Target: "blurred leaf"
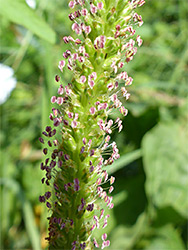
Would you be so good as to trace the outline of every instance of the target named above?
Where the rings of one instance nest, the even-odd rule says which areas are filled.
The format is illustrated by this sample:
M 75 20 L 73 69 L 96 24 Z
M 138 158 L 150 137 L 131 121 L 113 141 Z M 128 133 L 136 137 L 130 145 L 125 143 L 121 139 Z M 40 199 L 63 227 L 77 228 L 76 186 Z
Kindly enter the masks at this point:
M 187 133 L 186 128 L 175 122 L 170 122 L 172 123 L 162 124 L 162 123 L 158 125 L 144 136 L 142 145 L 143 147 L 143 156 L 144 166 L 146 174 L 146 192 L 151 201 L 156 205 L 161 208 L 168 206 L 171 206 L 184 217 L 188 216 L 187 212 L 188 210 L 188 201 L 187 192 L 188 188 L 187 175 L 188 171 L 187 158 Z
M 163 227 L 157 230 L 156 229 L 157 235 L 157 236 L 150 241 L 150 242 L 145 249 L 146 250 L 184 250 L 185 248 L 181 239 L 177 231 L 177 230 L 174 229 L 172 225 L 167 225 Z
M 146 214 L 144 213 L 138 217 L 138 218 L 134 226 L 130 227 L 128 227 L 121 225 L 114 229 L 112 233 L 111 241 L 111 245 L 109 249 L 115 250 L 113 249 L 124 250 L 133 250 L 133 246 L 135 245 L 137 241 L 144 233 L 147 229 L 148 227 Z
M 137 150 L 136 150 L 132 152 L 128 153 L 125 155 L 121 156 L 121 158 L 120 158 L 114 162 L 111 166 L 104 167 L 104 169 L 108 170 L 108 174 L 111 174 L 117 171 L 134 161 L 140 158 L 141 156 L 141 150 L 139 149 Z
M 154 223 L 152 224 L 156 227 L 162 226 L 169 223 L 172 223 L 176 225 L 183 225 L 181 224 L 185 223 L 185 218 L 180 215 L 172 206 L 166 206 L 166 207 L 159 209 L 155 210 L 155 209 L 150 207 L 151 210 L 153 214 L 150 213 L 152 218 L 154 218 Z
M 13 0 L 15 1 L 9 0 L 1 0 L 1 3 L 0 14 L 4 16 L 14 23 L 19 24 L 23 26 L 31 31 L 35 34 L 49 42 L 54 44 L 56 40 L 56 35 L 55 33 L 45 21 L 40 17 L 29 7 L 27 5 L 24 1 L 20 0 Z
M 23 185 L 25 192 L 25 194 L 28 199 L 29 200 L 34 202 L 37 196 L 37 199 L 41 193 L 41 184 L 40 179 L 42 178 L 43 174 L 41 170 L 37 164 L 34 168 L 34 166 L 30 164 L 25 164 L 25 166 L 23 168 L 23 172 L 22 179 Z M 34 173 L 35 178 L 33 178 L 33 171 Z M 31 191 L 32 189 L 32 193 Z
M 15 166 L 12 161 L 11 163 L 10 156 L 6 150 L 0 150 L 0 157 L 1 161 L 0 176 L 1 176 L 0 181 L 0 193 L 1 201 L 0 210 L 1 208 L 0 217 L 1 224 L 0 229 L 0 234 L 2 238 L 6 236 L 8 234 L 9 230 L 13 223 L 14 218 L 15 220 L 16 214 L 14 209 L 15 205 L 15 196 L 14 191 L 18 191 L 18 187 L 14 181 L 11 181 L 14 175 L 15 171 Z M 3 248 L 0 244 L 0 246 L 3 250 Z M 6 184 L 6 185 L 3 184 L 7 183 Z M 0 243 L 1 244 L 3 244 L 4 243 Z

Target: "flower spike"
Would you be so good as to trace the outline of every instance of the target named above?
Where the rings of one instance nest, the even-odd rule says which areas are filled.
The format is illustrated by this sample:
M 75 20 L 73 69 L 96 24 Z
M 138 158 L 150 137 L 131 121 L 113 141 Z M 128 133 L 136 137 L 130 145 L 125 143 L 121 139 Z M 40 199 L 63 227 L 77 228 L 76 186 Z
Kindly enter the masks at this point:
M 56 96 L 51 96 L 51 102 L 54 106 L 49 117 L 52 125 L 47 127 L 38 140 L 44 145 L 43 152 L 45 158 L 40 167 L 45 174 L 41 181 L 51 189 L 39 197 L 39 201 L 46 204 L 47 209 L 51 211 L 49 219 L 48 235 L 46 239 L 49 243 L 49 249 L 66 249 L 79 250 L 99 248 L 103 249 L 111 245 L 105 232 L 97 240 L 93 235 L 94 231 L 107 226 L 109 215 L 105 215 L 105 210 L 112 209 L 114 205 L 110 195 L 114 189 L 113 185 L 115 177 L 109 177 L 107 171 L 103 170 L 103 166 L 111 165 L 114 161 L 120 157 L 116 143 L 111 141 L 110 135 L 115 127 L 120 132 L 123 128 L 120 116 L 114 121 L 107 116 L 115 109 L 118 109 L 121 117 L 126 116 L 128 111 L 122 104 L 121 99 L 128 100 L 130 95 L 125 87 L 132 84 L 133 79 L 126 73 L 126 64 L 132 60 L 142 43 L 141 37 L 136 34 L 136 28 L 143 24 L 142 17 L 136 13 L 136 8 L 144 4 L 145 0 L 97 0 L 93 1 L 83 0 L 71 0 L 68 4 L 71 12 L 69 16 L 74 37 L 68 36 L 63 37 L 64 43 L 68 44 L 71 49 L 64 52 L 58 65 L 59 73 L 63 73 L 65 66 L 71 71 L 72 77 L 71 83 L 66 84 L 58 74 L 54 78 L 59 87 Z M 109 187 L 103 189 L 103 183 L 108 183 Z

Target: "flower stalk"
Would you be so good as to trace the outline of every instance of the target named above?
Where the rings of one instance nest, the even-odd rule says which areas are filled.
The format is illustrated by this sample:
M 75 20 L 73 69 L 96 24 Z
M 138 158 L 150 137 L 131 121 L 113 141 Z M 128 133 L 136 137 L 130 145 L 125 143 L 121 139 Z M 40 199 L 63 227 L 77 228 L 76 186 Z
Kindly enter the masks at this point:
M 112 199 L 113 184 L 115 179 L 112 175 L 109 179 L 107 171 L 103 167 L 111 164 L 120 157 L 116 143 L 111 141 L 110 135 L 113 129 L 117 128 L 119 132 L 123 129 L 122 121 L 119 117 L 114 121 L 108 118 L 110 113 L 117 108 L 122 116 L 126 116 L 128 111 L 122 104 L 121 99 L 127 100 L 130 96 L 125 87 L 131 85 L 133 80 L 124 70 L 126 66 L 133 58 L 137 51 L 137 46 L 141 46 L 142 42 L 141 37 L 135 34 L 135 28 L 143 23 L 141 16 L 135 12 L 136 7 L 144 4 L 144 0 L 134 0 L 130 1 L 122 0 L 95 0 L 91 1 L 83 0 L 76 0 L 68 2 L 71 10 L 69 17 L 72 23 L 72 29 L 76 34 L 76 38 L 65 36 L 62 40 L 70 46 L 70 50 L 66 50 L 58 66 L 62 73 L 66 66 L 72 73 L 72 81 L 66 85 L 58 74 L 54 80 L 59 84 L 58 95 L 51 98 L 51 102 L 55 105 L 49 117 L 53 124 L 52 126 L 47 126 L 39 140 L 44 146 L 43 152 L 46 158 L 41 164 L 41 169 L 46 173 L 41 182 L 51 189 L 39 197 L 40 202 L 44 202 L 51 213 L 48 218 L 49 222 L 48 234 L 49 249 L 85 249 L 104 248 L 110 245 L 106 232 L 102 235 L 100 241 L 93 236 L 93 232 L 99 228 L 106 228 L 109 215 L 104 215 L 105 209 L 112 209 L 114 205 Z M 109 183 L 108 189 L 103 188 L 103 183 Z

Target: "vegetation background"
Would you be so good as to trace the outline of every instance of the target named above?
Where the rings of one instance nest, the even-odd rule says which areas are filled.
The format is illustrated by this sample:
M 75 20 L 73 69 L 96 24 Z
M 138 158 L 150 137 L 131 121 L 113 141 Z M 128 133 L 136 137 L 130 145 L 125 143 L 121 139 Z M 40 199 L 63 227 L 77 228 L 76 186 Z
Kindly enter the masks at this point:
M 186 81 L 188 74 L 188 5 L 186 0 L 148 0 L 145 5 L 138 10 L 143 17 L 144 25 L 136 32 L 142 36 L 144 43 L 131 63 L 125 66 L 125 70 L 134 78 L 134 84 L 128 88 L 132 96 L 125 105 L 129 110 L 129 115 L 123 119 L 124 129 L 120 134 L 115 132 L 113 136 L 119 146 L 121 157 L 109 170 L 116 178 L 114 197 L 115 206 L 111 213 L 111 220 L 107 229 L 111 242 L 110 250 L 133 250 L 137 249 L 152 250 L 185 250 L 187 245 L 188 191 L 188 152 L 187 101 L 188 87 Z M 1 209 L 0 216 L 1 242 L 0 249 L 31 249 L 38 250 L 47 248 L 45 240 L 46 235 L 47 211 L 44 205 L 39 204 L 38 196 L 44 192 L 41 180 L 43 174 L 39 167 L 42 157 L 40 145 L 38 138 L 45 126 L 49 124 L 48 117 L 51 109 L 50 98 L 58 89 L 53 77 L 59 72 L 57 65 L 67 47 L 62 41 L 62 37 L 70 34 L 71 28 L 66 0 L 26 0 L 31 7 L 23 0 L 0 0 L 0 14 L 1 22 L 0 26 L 1 92 L 6 95 L 5 87 L 8 87 L 8 80 L 3 82 L 3 65 L 7 65 L 14 70 L 14 77 L 17 83 L 14 90 L 0 106 L 1 117 L 0 148 L 1 157 L 0 178 Z M 65 84 L 71 79 L 71 75 L 66 71 L 63 77 Z M 115 112 L 111 118 L 117 117 Z

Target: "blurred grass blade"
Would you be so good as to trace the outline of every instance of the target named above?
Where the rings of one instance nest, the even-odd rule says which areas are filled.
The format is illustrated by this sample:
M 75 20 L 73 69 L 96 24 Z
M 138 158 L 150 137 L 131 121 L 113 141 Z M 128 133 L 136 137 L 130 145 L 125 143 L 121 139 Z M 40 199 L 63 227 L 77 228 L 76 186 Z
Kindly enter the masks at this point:
M 119 170 L 125 166 L 138 159 L 142 156 L 141 151 L 139 148 L 138 150 L 136 150 L 132 152 L 128 153 L 125 155 L 121 156 L 121 158 L 120 158 L 114 162 L 111 166 L 108 166 L 103 169 L 108 170 L 108 173 L 111 174 Z
M 29 237 L 31 242 L 32 248 L 34 250 L 41 250 L 40 244 L 40 240 L 39 233 L 35 224 L 35 220 L 34 216 L 30 202 L 26 199 L 22 190 L 21 187 L 18 182 L 12 179 L 8 178 L 0 178 L 0 186 L 4 186 L 8 188 L 14 192 L 14 193 L 18 198 L 22 204 L 22 206 L 24 217 L 25 226 Z
M 34 216 L 31 205 L 28 200 L 24 200 L 23 205 L 24 220 L 26 228 L 27 231 L 32 244 L 33 249 L 35 250 L 39 250 L 41 249 L 40 244 L 40 240 L 38 231 L 34 222 L 35 221 Z
M 55 33 L 45 21 L 35 13 L 35 11 L 30 8 L 24 1 L 20 0 L 13 0 L 15 1 L 9 0 L 1 0 L 1 3 L 0 14 L 4 16 L 14 23 L 19 24 L 23 26 L 34 33 L 35 34 L 49 42 L 53 44 L 55 43 L 56 39 L 56 35 Z

